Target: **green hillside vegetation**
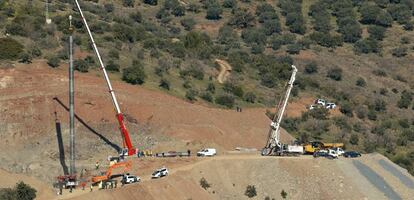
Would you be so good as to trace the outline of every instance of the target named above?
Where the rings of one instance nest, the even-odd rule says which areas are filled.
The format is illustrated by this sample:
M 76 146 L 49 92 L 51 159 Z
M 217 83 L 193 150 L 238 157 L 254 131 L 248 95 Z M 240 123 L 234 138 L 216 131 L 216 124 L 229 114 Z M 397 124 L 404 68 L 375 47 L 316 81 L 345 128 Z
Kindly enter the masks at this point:
M 294 101 L 306 96 L 322 97 L 339 105 L 340 115 L 333 115 L 325 109 L 316 109 L 304 113 L 299 117 L 287 117 L 282 125 L 302 142 L 317 140 L 345 142 L 347 148 L 368 152 L 379 151 L 414 174 L 414 149 L 413 58 L 414 0 L 312 0 L 308 1 L 294 0 L 265 1 L 259 0 L 120 0 L 116 1 L 90 0 L 80 2 L 112 78 L 158 90 L 177 96 L 192 102 L 199 101 L 214 106 L 231 108 L 237 105 L 246 107 L 261 106 L 273 106 L 277 98 L 283 94 L 284 85 L 290 76 L 290 66 L 293 62 L 300 69 L 292 92 Z M 70 14 L 74 16 L 73 24 L 75 28 L 74 39 L 76 46 L 90 55 L 75 61 L 75 68 L 81 72 L 100 74 L 86 31 L 71 0 L 60 0 L 51 2 L 49 7 L 52 24 L 45 24 L 44 2 L 36 0 L 26 1 L 6 1 L 0 2 L 0 29 L 2 33 L 0 44 L 0 59 L 30 63 L 32 59 L 47 59 L 47 63 L 53 68 L 67 60 L 68 18 Z M 224 85 L 217 82 L 218 66 L 214 63 L 215 59 L 227 60 L 233 69 L 230 77 Z

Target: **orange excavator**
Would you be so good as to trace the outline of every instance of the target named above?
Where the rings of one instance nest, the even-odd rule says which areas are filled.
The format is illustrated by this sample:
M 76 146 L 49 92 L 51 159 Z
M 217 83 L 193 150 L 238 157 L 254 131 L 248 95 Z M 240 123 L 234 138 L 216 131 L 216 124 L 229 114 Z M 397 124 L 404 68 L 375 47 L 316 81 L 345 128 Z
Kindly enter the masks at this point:
M 107 182 L 112 180 L 112 171 L 117 168 L 124 167 L 122 171 L 122 174 L 126 173 L 131 167 L 132 166 L 132 162 L 130 161 L 123 161 L 125 162 L 120 162 L 116 163 L 109 167 L 107 171 L 106 171 L 104 175 L 97 176 L 93 176 L 91 180 L 92 182 L 92 184 L 101 183 Z

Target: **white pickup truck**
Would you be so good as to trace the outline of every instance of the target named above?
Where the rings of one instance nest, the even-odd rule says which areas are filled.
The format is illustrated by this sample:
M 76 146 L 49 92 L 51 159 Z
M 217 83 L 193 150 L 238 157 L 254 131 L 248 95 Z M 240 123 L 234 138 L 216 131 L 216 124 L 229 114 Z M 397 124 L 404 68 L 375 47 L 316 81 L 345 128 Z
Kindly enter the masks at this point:
M 198 152 L 197 151 L 197 156 L 215 156 L 216 154 L 216 149 L 212 148 L 206 148 L 204 149 L 203 149 Z

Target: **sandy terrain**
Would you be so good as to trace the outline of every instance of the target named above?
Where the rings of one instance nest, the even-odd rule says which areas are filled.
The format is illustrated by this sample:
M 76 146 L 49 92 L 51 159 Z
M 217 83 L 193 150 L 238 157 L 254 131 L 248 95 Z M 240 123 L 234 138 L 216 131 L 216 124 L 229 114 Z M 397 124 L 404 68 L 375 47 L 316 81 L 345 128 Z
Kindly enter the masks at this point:
M 217 77 L 218 82 L 222 84 L 227 80 L 228 76 L 229 76 L 232 69 L 231 65 L 226 61 L 218 59 L 215 60 L 215 61 L 220 67 L 220 71 L 218 76 Z
M 189 149 L 193 152 L 203 147 L 214 147 L 218 149 L 220 156 L 212 158 L 130 158 L 135 164 L 130 172 L 143 178 L 141 183 L 111 190 L 93 192 L 77 190 L 73 193 L 57 197 L 51 187 L 56 176 L 63 174 L 68 162 L 67 158 L 68 150 L 67 73 L 64 67 L 57 69 L 51 69 L 46 66 L 44 61 L 36 61 L 31 65 L 16 64 L 15 68 L 0 68 L 0 137 L 0 168 L 8 171 L 0 171 L 0 187 L 10 187 L 20 180 L 27 182 L 38 190 L 38 199 L 70 198 L 79 199 L 248 199 L 243 195 L 247 185 L 252 184 L 256 186 L 258 195 L 256 199 L 272 198 L 281 199 L 280 193 L 282 189 L 286 191 L 289 199 L 386 199 L 384 192 L 377 189 L 382 184 L 371 181 L 372 173 L 383 181 L 402 199 L 407 199 L 414 195 L 411 186 L 405 182 L 413 177 L 380 154 L 366 155 L 354 162 L 350 159 L 329 160 L 325 159 L 314 159 L 308 156 L 292 158 L 260 157 L 258 152 L 248 154 L 226 153 L 238 147 L 261 149 L 267 137 L 269 121 L 265 114 L 266 108 L 243 109 L 243 112 L 214 108 L 192 103 L 155 91 L 117 81 L 113 82 L 121 108 L 126 115 L 127 123 L 134 145 L 141 149 L 151 148 L 155 151 L 166 151 L 170 150 L 185 151 Z M 76 73 L 75 91 L 77 162 L 78 171 L 85 168 L 93 175 L 105 170 L 108 163 L 105 161 L 108 155 L 115 155 L 121 141 L 114 115 L 113 107 L 103 79 L 98 73 L 91 72 L 87 74 Z M 303 98 L 289 104 L 287 116 L 299 116 L 312 98 Z M 167 166 L 171 172 L 171 176 L 158 180 L 150 180 L 151 171 L 162 166 Z M 201 189 L 199 181 L 203 177 L 212 185 L 208 190 Z M 371 176 L 354 164 L 359 163 L 372 171 Z M 282 130 L 282 140 L 286 142 L 294 139 Z M 99 170 L 93 170 L 95 161 L 102 163 Z M 379 164 L 381 160 L 395 167 L 384 168 L 384 163 Z

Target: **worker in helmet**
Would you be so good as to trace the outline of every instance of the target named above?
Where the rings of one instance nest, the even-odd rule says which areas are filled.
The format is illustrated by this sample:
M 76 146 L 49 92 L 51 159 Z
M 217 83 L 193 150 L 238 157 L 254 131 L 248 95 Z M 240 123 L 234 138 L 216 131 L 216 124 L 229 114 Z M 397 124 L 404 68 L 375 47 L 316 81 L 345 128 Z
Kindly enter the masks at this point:
M 95 167 L 97 171 L 99 168 L 99 164 L 100 166 L 99 161 L 96 161 Z

